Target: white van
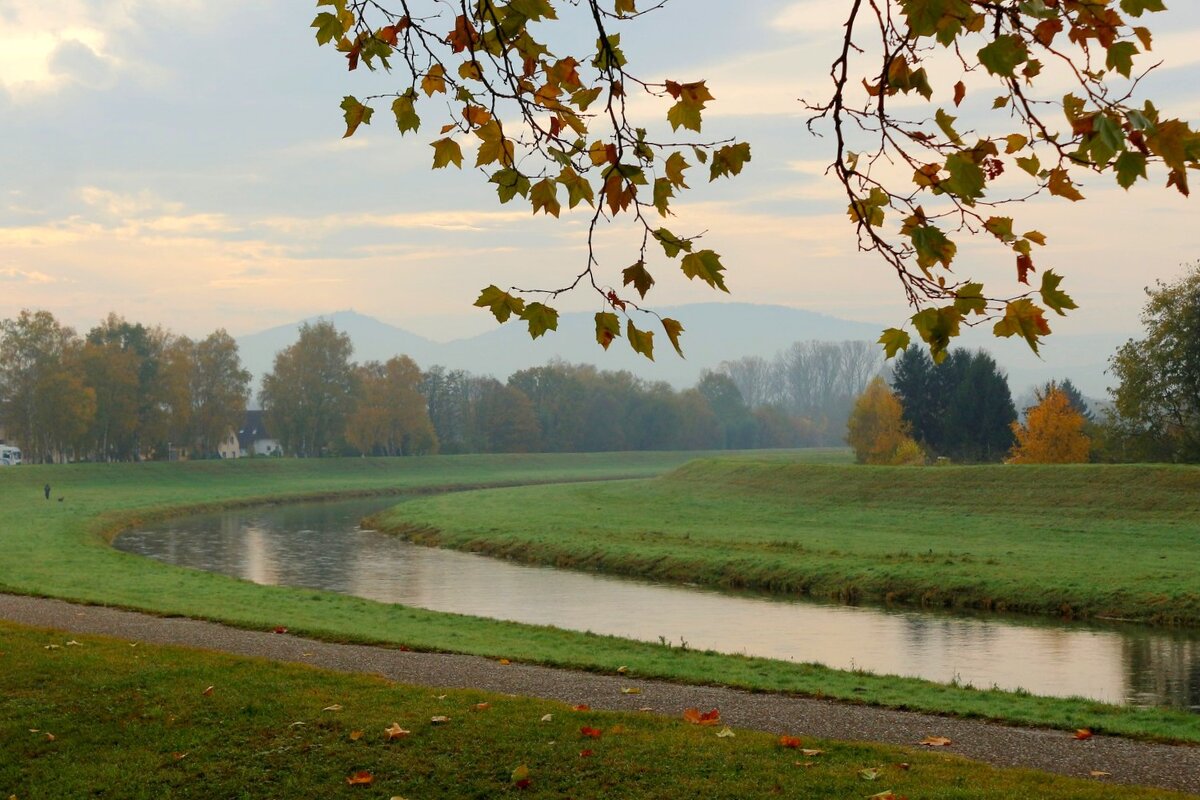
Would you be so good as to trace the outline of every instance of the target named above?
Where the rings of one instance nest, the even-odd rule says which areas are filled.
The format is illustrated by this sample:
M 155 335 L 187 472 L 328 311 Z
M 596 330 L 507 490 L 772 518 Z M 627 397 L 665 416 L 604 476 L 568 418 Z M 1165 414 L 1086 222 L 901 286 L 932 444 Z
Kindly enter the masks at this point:
M 10 466 L 22 464 L 22 455 L 20 450 L 16 446 L 0 445 L 0 466 Z

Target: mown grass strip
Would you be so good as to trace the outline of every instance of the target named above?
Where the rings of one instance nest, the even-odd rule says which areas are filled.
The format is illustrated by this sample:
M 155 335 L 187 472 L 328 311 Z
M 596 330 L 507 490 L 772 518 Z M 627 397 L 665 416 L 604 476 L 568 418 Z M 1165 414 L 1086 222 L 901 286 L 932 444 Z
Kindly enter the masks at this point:
M 0 683 L 5 689 L 0 718 L 0 793 L 22 800 L 110 795 L 137 800 L 152 798 L 400 797 L 659 798 L 865 797 L 880 792 L 928 800 L 1158 798 L 1185 797 L 1161 790 L 1119 787 L 1023 770 L 993 768 L 950 756 L 892 747 L 806 739 L 798 743 L 820 755 L 780 746 L 777 736 L 743 730 L 718 738 L 718 729 L 645 715 L 574 711 L 559 703 L 474 692 L 406 687 L 375 678 L 341 675 L 303 667 L 95 637 L 76 637 L 0 623 Z M 514 782 L 514 771 L 524 766 L 529 784 L 521 789 Z M 408 733 L 389 739 L 393 724 Z

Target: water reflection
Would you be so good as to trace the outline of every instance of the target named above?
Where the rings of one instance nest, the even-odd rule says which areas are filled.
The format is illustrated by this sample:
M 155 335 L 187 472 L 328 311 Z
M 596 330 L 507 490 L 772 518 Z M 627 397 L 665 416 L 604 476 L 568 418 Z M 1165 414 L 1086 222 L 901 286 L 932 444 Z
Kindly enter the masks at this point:
M 263 584 L 303 586 L 426 608 L 657 641 L 661 639 L 691 647 L 904 675 L 1054 695 L 1081 695 L 1110 702 L 1200 709 L 1200 633 L 1150 630 L 1133 626 L 1110 627 L 1048 623 L 994 616 L 962 616 L 772 600 L 519 565 L 473 555 L 414 546 L 358 526 L 359 518 L 397 502 L 392 498 L 263 508 L 192 517 L 121 535 L 117 548 L 177 564 L 226 574 Z

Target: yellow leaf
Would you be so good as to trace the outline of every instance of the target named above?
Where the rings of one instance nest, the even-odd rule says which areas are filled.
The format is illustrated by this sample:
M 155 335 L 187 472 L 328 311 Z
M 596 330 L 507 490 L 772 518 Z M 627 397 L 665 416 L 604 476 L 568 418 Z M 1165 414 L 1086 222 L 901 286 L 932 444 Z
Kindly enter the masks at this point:
M 446 93 L 445 69 L 439 64 L 434 64 L 422 79 L 421 86 L 427 96 L 431 96 L 435 93 Z

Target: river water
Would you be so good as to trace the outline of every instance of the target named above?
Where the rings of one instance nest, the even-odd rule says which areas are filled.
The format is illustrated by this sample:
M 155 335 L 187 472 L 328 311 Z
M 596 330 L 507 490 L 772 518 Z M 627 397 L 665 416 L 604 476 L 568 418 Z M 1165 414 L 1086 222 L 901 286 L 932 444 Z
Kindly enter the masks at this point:
M 308 587 L 424 608 L 715 650 L 929 679 L 1057 696 L 1077 695 L 1115 703 L 1171 706 L 1200 712 L 1200 632 L 1162 630 L 1133 625 L 1100 625 L 1039 620 L 1003 615 L 967 615 L 772 599 L 516 564 L 481 556 L 408 544 L 396 537 L 360 528 L 359 519 L 399 502 L 395 497 L 263 507 L 187 517 L 119 535 L 116 548 L 187 567 L 217 572 L 262 584 Z

